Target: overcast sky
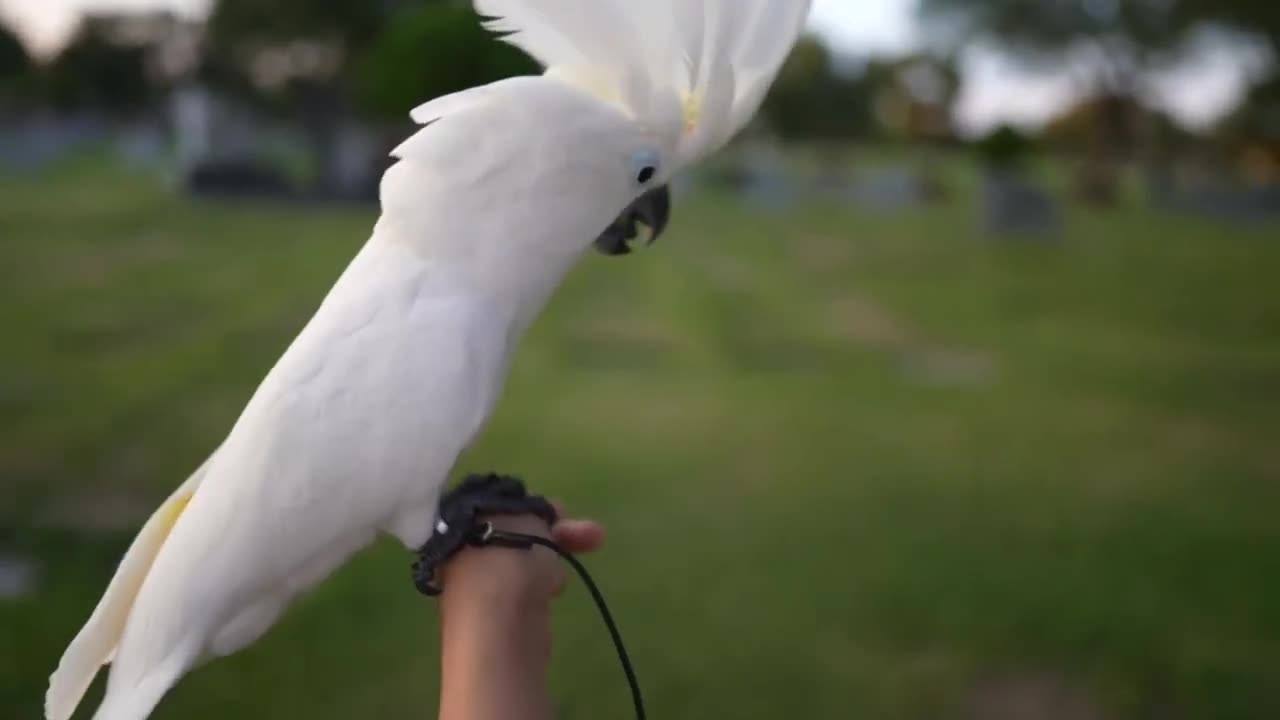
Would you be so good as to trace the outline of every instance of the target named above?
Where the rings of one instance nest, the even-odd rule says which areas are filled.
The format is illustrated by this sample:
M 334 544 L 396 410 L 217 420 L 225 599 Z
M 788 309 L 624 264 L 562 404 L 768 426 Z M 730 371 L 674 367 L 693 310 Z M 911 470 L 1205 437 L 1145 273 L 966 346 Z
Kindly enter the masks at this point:
M 1025 72 L 991 52 L 975 49 L 965 57 L 966 85 L 958 111 L 962 126 L 975 131 L 1006 121 L 1033 124 L 1044 121 L 1072 100 L 1077 89 L 1068 77 Z M 841 51 L 854 54 L 893 54 L 911 50 L 919 39 L 913 12 L 916 0 L 814 0 L 813 27 L 831 39 Z M 1224 48 L 1204 55 L 1194 63 L 1162 80 L 1159 88 L 1161 101 L 1183 122 L 1197 126 L 1211 121 L 1236 102 L 1248 81 L 1248 62 L 1237 52 Z M 172 7 L 186 12 L 201 13 L 211 0 L 0 0 L 0 8 L 37 46 L 53 47 L 70 32 L 80 11 L 85 8 L 141 8 Z

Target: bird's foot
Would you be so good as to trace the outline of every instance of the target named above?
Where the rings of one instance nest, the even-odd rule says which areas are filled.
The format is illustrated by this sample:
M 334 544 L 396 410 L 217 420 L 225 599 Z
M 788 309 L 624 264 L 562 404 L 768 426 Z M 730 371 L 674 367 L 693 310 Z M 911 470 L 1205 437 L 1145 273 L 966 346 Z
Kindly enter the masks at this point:
M 557 513 L 550 503 L 541 496 L 530 495 L 521 481 L 513 477 L 490 474 L 469 476 L 458 486 L 444 495 L 439 504 L 436 526 L 432 536 L 418 552 L 418 559 L 413 565 L 414 584 L 421 593 L 434 597 L 443 591 L 439 571 L 442 566 L 468 545 L 480 545 L 486 540 L 481 535 L 486 525 L 481 519 L 488 516 L 536 515 L 551 525 L 557 521 Z

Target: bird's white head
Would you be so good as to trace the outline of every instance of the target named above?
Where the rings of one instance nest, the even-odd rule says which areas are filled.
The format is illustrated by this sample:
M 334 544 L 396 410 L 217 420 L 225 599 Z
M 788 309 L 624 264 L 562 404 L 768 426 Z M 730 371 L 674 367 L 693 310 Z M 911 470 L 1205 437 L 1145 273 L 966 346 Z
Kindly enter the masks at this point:
M 652 242 L 667 226 L 670 209 L 668 184 L 677 174 L 723 146 L 752 119 L 798 36 L 809 11 L 809 0 L 474 0 L 477 11 L 502 39 L 524 50 L 546 67 L 545 76 L 516 78 L 432 100 L 412 113 L 423 129 L 393 152 L 401 161 L 383 180 L 384 224 L 398 237 L 431 239 L 423 246 L 436 256 L 453 259 L 452 267 L 470 267 L 488 283 L 511 282 L 546 289 L 591 242 L 609 256 L 625 254 L 646 225 Z

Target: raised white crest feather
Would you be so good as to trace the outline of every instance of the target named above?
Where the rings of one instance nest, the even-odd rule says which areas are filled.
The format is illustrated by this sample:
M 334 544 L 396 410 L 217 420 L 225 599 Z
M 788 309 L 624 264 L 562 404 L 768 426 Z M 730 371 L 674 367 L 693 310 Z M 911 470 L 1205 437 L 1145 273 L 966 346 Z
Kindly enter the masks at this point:
M 550 73 L 568 77 L 606 99 L 622 105 L 638 119 L 665 130 L 670 123 L 658 113 L 669 104 L 655 98 L 674 94 L 681 108 L 680 137 L 674 141 L 681 167 L 687 166 L 716 151 L 751 120 L 798 37 L 809 14 L 811 0 L 473 0 L 478 14 L 488 19 L 485 25 L 544 65 Z

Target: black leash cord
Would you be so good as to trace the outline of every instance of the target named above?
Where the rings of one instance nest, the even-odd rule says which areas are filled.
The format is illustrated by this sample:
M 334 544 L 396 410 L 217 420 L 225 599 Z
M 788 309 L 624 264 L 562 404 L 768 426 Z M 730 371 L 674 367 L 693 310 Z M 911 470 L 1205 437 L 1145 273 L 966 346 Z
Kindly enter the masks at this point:
M 475 544 L 490 545 L 519 549 L 530 549 L 537 544 L 554 552 L 574 569 L 590 593 L 610 634 L 628 682 L 637 720 L 645 720 L 646 716 L 642 694 L 638 680 L 616 623 L 600 590 L 583 564 L 574 556 L 552 541 L 541 537 L 497 530 L 491 523 L 484 523 L 479 526 Z

